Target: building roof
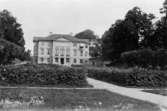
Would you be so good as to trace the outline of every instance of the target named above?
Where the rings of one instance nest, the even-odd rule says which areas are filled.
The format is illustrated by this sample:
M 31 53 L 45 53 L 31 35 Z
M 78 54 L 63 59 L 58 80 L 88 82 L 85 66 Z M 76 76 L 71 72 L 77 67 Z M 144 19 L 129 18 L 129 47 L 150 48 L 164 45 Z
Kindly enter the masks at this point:
M 66 34 L 52 34 L 46 37 L 34 37 L 33 40 L 34 42 L 41 41 L 55 41 L 60 38 L 63 38 L 68 40 L 72 42 L 86 43 L 88 43 L 88 41 L 87 40 L 79 39 L 73 36 Z

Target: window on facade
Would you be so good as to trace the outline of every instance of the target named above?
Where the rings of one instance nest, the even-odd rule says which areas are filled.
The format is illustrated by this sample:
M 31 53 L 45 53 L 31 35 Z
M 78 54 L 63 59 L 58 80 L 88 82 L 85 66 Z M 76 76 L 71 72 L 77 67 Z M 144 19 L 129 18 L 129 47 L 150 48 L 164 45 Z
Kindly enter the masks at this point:
M 80 63 L 83 63 L 83 59 L 80 59 Z
M 59 48 L 57 46 L 55 49 L 55 56 L 58 56 L 59 54 Z
M 44 58 L 42 56 L 40 59 L 41 62 L 44 62 Z
M 44 48 L 40 48 L 41 55 L 44 55 Z
M 57 64 L 58 62 L 58 58 L 56 56 L 55 61 Z
M 47 43 L 48 47 L 51 47 L 51 42 L 49 42 Z
M 63 46 L 62 48 L 61 46 L 60 51 L 61 56 L 64 56 L 65 50 Z
M 85 45 L 85 48 L 88 48 L 88 45 Z
M 49 47 L 47 50 L 47 54 L 50 55 L 51 53 L 51 49 Z
M 70 48 L 66 48 L 66 56 L 70 56 Z
M 83 50 L 80 51 L 80 56 L 83 56 Z
M 69 63 L 70 62 L 70 58 L 66 58 L 66 62 Z
M 44 42 L 41 42 L 41 45 L 44 46 L 45 45 Z
M 88 56 L 88 52 L 86 50 L 85 52 L 85 56 L 87 57 Z
M 47 62 L 50 63 L 51 61 L 51 59 L 49 58 L 47 58 Z
M 78 50 L 74 49 L 74 56 L 77 56 L 77 51 Z
M 74 43 L 73 46 L 76 47 L 77 45 L 77 43 Z
M 73 59 L 73 62 L 76 63 L 77 63 L 77 59 Z

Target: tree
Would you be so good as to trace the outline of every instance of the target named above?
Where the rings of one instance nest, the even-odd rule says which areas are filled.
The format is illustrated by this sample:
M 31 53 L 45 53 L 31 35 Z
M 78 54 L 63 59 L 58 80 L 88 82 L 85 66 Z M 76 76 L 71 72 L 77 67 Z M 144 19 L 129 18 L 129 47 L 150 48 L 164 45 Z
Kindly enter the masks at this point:
M 155 24 L 155 30 L 153 36 L 149 39 L 151 40 L 148 40 L 150 44 L 151 42 L 153 48 L 154 47 L 156 49 L 162 48 L 167 49 L 167 0 L 165 0 L 165 2 L 163 4 L 163 8 L 160 9 L 160 13 L 163 14 L 163 15 L 160 20 L 158 20 Z
M 134 9 L 128 11 L 126 15 L 124 20 L 118 20 L 110 27 L 108 31 L 106 31 L 102 37 L 102 51 L 104 59 L 113 60 L 111 61 L 118 60 L 120 57 L 121 53 L 126 51 L 135 50 L 141 48 L 144 43 L 146 39 L 145 38 L 149 37 L 152 29 L 152 21 L 150 20 L 154 19 L 154 15 L 152 14 L 148 14 L 144 12 L 142 12 L 140 8 L 136 7 L 132 8 Z
M 2 38 L 14 43 L 22 47 L 24 47 L 25 43 L 23 36 L 23 32 L 21 28 L 21 24 L 19 24 L 16 20 L 16 18 L 12 16 L 10 12 L 6 10 L 4 10 L 0 12 L 0 38 Z
M 89 52 L 91 57 L 94 58 L 100 58 L 102 55 L 102 50 L 101 43 L 101 39 L 97 39 L 96 41 L 98 42 L 95 43 L 95 47 L 90 47 L 90 48 Z
M 93 31 L 89 29 L 88 29 L 86 30 L 85 30 L 76 34 L 75 37 L 81 39 L 86 39 L 90 41 L 88 42 L 93 42 L 95 46 L 93 48 L 92 45 L 89 49 L 90 55 L 92 58 L 96 58 L 101 56 L 101 40 L 97 37 L 99 36 L 95 35 Z
M 97 37 L 92 30 L 88 29 L 86 30 L 85 30 L 76 34 L 75 37 L 81 39 L 97 39 Z
M 21 26 L 17 21 L 15 17 L 13 17 L 9 11 L 5 10 L 4 10 L 0 12 L 0 55 L 1 61 L 0 59 L 0 64 L 8 64 L 12 63 L 12 61 L 16 59 L 25 60 L 29 60 L 30 56 L 30 51 L 26 51 L 24 46 L 25 44 L 25 42 L 23 36 L 23 32 Z

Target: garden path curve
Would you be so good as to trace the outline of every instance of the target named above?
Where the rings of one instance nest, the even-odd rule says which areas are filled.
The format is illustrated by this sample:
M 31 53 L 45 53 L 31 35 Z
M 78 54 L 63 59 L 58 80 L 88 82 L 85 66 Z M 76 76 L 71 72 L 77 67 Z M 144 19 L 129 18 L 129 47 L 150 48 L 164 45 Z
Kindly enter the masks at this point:
M 94 88 L 101 89 L 103 89 L 116 93 L 126 96 L 140 100 L 148 101 L 149 102 L 159 105 L 159 106 L 164 108 L 167 109 L 167 96 L 163 96 L 155 94 L 153 94 L 141 91 L 141 90 L 131 88 L 127 88 L 111 84 L 97 80 L 90 78 L 86 79 L 88 80 L 89 84 L 94 86 Z

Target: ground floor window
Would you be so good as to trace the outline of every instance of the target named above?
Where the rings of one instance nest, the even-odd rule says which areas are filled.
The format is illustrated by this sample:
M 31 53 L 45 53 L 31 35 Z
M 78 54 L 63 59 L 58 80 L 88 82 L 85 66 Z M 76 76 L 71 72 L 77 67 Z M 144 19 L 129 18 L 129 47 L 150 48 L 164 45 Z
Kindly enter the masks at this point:
M 70 58 L 66 58 L 66 62 L 69 63 L 70 62 Z
M 60 63 L 63 64 L 64 64 L 64 58 L 60 58 Z
M 83 63 L 83 59 L 80 59 L 80 63 Z
M 58 57 L 56 57 L 55 60 L 56 63 L 58 63 Z
M 49 58 L 47 58 L 47 62 L 50 63 L 51 61 L 51 59 Z
M 44 60 L 43 56 L 42 58 L 41 56 L 40 61 L 43 62 Z
M 75 59 L 72 61 L 75 63 L 77 63 L 77 60 Z

